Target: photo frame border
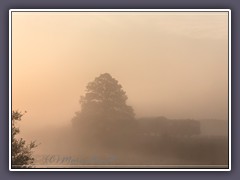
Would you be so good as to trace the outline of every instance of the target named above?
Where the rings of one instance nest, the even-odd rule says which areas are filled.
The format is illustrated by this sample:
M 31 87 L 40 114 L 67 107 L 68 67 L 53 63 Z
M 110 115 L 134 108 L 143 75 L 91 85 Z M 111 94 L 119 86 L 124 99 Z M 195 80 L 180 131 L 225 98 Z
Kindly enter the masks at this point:
M 232 75 L 231 68 L 231 9 L 10 9 L 9 12 L 9 170 L 12 171 L 231 171 L 231 79 L 231 73 Z M 11 159 L 11 146 L 12 126 L 11 116 L 12 112 L 12 13 L 15 12 L 228 12 L 228 168 L 115 168 L 117 167 L 111 168 L 40 168 L 20 169 L 12 168 Z

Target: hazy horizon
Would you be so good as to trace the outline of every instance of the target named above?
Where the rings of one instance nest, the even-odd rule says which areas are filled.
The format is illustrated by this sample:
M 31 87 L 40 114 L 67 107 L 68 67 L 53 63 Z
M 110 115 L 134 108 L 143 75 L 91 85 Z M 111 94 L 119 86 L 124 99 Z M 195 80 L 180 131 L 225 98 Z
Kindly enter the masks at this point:
M 186 118 L 197 119 L 228 119 L 228 14 L 224 12 L 152 12 L 147 14 L 139 12 L 96 12 L 92 13 L 82 12 L 53 12 L 13 12 L 12 21 L 12 110 L 27 111 L 21 124 L 23 129 L 64 125 L 69 125 L 76 111 L 82 110 L 79 103 L 80 96 L 84 95 L 87 84 L 103 73 L 110 73 L 122 86 L 128 97 L 127 104 L 133 107 L 137 117 L 156 116 L 164 116 L 170 119 L 182 119 Z

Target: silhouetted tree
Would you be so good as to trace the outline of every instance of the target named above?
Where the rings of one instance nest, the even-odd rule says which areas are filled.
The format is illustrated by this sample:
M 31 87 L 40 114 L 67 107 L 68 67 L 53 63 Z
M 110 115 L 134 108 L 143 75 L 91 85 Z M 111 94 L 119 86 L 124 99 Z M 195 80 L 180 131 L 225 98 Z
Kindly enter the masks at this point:
M 113 141 L 122 141 L 123 137 L 131 134 L 132 129 L 134 122 L 134 112 L 131 106 L 126 105 L 127 98 L 126 93 L 116 79 L 112 78 L 110 74 L 106 73 L 96 78 L 93 82 L 88 83 L 85 96 L 82 96 L 80 100 L 81 107 L 81 111 L 76 113 L 76 115 L 73 119 L 73 123 L 77 128 L 79 132 L 82 139 L 88 142 L 93 142 L 96 144 L 102 144 L 113 143 Z
M 16 123 L 17 121 L 21 121 L 21 119 L 23 115 L 21 112 L 16 111 L 12 111 L 12 149 L 11 153 L 12 157 L 11 156 L 12 162 L 13 169 L 14 168 L 31 168 L 33 164 L 34 160 L 33 156 L 32 155 L 32 149 L 36 147 L 35 141 L 30 142 L 30 144 L 26 144 L 26 141 L 22 138 L 17 139 L 16 135 L 20 133 L 20 131 L 18 127 L 16 127 Z

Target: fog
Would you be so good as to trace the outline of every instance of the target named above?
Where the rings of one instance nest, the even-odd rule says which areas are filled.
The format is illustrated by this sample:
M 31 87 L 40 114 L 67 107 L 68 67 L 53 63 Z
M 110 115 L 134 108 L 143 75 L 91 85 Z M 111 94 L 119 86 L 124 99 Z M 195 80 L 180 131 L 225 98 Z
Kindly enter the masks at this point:
M 12 25 L 12 110 L 27 111 L 19 125 L 22 137 L 29 141 L 34 140 L 40 143 L 36 150 L 36 154 L 70 154 L 83 155 L 85 151 L 80 153 L 79 148 L 82 144 L 77 144 L 73 130 L 72 120 L 76 112 L 81 111 L 80 96 L 85 96 L 87 84 L 103 73 L 108 73 L 120 83 L 128 98 L 126 103 L 133 108 L 136 119 L 144 118 L 165 117 L 170 120 L 193 119 L 199 121 L 201 125 L 201 137 L 227 137 L 228 103 L 228 14 L 224 12 L 153 12 L 149 13 L 143 12 L 94 12 L 90 13 L 82 12 L 13 12 Z M 171 164 L 172 160 L 162 160 L 162 164 Z M 215 164 L 225 164 L 227 158 Z M 222 125 L 220 129 L 216 126 L 220 121 Z M 128 149 L 129 154 L 133 156 Z M 142 160 L 140 164 L 146 161 Z M 150 154 L 146 149 L 146 153 Z

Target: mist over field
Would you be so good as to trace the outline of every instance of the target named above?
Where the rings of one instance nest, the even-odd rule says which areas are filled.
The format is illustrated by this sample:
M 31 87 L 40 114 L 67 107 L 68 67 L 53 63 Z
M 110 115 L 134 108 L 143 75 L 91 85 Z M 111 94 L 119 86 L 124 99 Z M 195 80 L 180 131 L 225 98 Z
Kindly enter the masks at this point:
M 36 167 L 80 167 L 105 165 L 117 167 L 127 165 L 136 166 L 183 167 L 224 167 L 228 165 L 228 16 L 227 12 L 110 12 L 74 12 L 70 13 L 58 12 L 12 12 L 12 110 L 27 111 L 23 116 L 21 121 L 16 123 L 20 129 L 19 137 L 25 138 L 27 142 L 35 140 L 38 145 L 34 150 L 35 163 Z
M 228 130 L 226 121 L 218 120 L 211 120 L 208 124 L 206 119 L 201 126 L 201 134 L 193 137 L 165 137 L 163 138 L 155 136 L 151 136 L 151 139 L 144 136 L 140 139 L 135 140 L 135 145 L 126 143 L 124 147 L 118 147 L 114 149 L 107 149 L 103 147 L 97 149 L 96 147 L 85 149 L 84 142 L 82 145 L 78 140 L 78 139 L 73 132 L 71 126 L 40 128 L 30 132 L 25 131 L 21 133 L 21 137 L 25 138 L 28 142 L 35 139 L 39 145 L 34 151 L 34 157 L 37 159 L 35 163 L 41 167 L 53 166 L 54 167 L 60 166 L 67 167 L 81 167 L 81 165 L 89 164 L 98 165 L 104 164 L 111 165 L 163 165 L 170 165 L 178 167 L 182 167 L 182 165 L 187 165 L 201 167 L 196 165 L 209 165 L 214 167 L 218 167 L 218 165 L 228 165 Z M 118 142 L 116 140 L 116 147 Z

